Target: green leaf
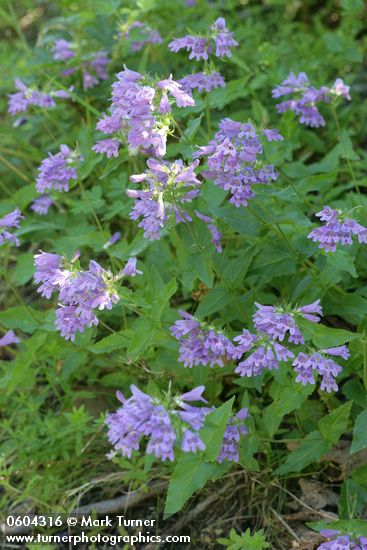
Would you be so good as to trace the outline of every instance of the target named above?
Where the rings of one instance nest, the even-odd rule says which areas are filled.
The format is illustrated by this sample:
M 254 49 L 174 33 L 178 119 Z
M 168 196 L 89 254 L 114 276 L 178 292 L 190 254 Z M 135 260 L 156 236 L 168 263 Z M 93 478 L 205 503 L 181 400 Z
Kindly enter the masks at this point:
M 28 333 L 33 333 L 37 329 L 42 327 L 42 318 L 44 321 L 46 314 L 49 312 L 39 312 L 30 307 L 22 306 L 16 306 L 0 312 L 0 321 L 7 329 L 20 329 Z
M 156 329 L 149 320 L 138 319 L 134 326 L 134 334 L 132 338 L 129 346 L 127 352 L 132 361 L 134 361 L 144 353 L 148 349 L 152 342 Z
M 308 385 L 304 386 L 291 380 L 287 385 L 282 385 L 279 390 L 276 400 L 266 408 L 263 416 L 265 428 L 271 438 L 275 434 L 285 415 L 290 413 L 295 410 L 299 409 L 308 396 L 312 393 L 314 389 L 312 385 Z
M 232 294 L 225 288 L 218 287 L 213 289 L 202 299 L 196 312 L 196 317 L 205 317 L 210 315 L 215 312 L 220 311 L 227 305 L 231 302 L 232 298 Z
M 275 474 L 280 475 L 302 471 L 307 466 L 320 459 L 325 453 L 329 451 L 332 446 L 330 442 L 326 441 L 319 431 L 313 431 L 302 441 L 298 449 L 289 454 L 284 464 L 279 467 L 275 470 Z
M 178 460 L 169 484 L 166 500 L 164 514 L 165 519 L 182 509 L 182 508 L 187 501 L 197 490 L 202 488 L 208 480 L 215 480 L 219 478 L 227 472 L 231 466 L 230 462 L 219 464 L 215 462 L 209 463 L 203 462 L 199 455 L 195 455 L 191 453 L 183 453 Z
M 329 529 L 341 531 L 350 534 L 354 537 L 367 536 L 367 523 L 365 520 L 351 519 L 346 520 L 340 520 L 333 522 L 320 521 L 318 522 L 309 522 L 305 524 L 316 531 L 320 531 L 324 529 Z
M 318 425 L 319 430 L 322 436 L 328 441 L 334 444 L 338 441 L 340 437 L 345 431 L 347 429 L 349 417 L 351 409 L 352 404 L 351 400 L 335 409 L 329 414 L 319 420 Z
M 367 448 L 367 409 L 357 416 L 354 427 L 353 432 L 353 438 L 351 446 L 351 454 L 359 451 L 362 449 Z
M 217 459 L 223 440 L 223 436 L 228 422 L 231 416 L 233 401 L 234 403 L 234 396 L 228 401 L 226 402 L 220 407 L 206 416 L 204 426 L 200 431 L 200 436 L 206 446 L 204 453 L 204 457 L 208 460 L 213 461 Z
M 32 279 L 35 270 L 34 265 L 34 255 L 31 253 L 24 253 L 17 258 L 17 263 L 12 273 L 13 280 L 18 287 L 25 284 Z
M 299 323 L 301 329 L 304 334 L 306 339 L 312 339 L 313 343 L 316 347 L 321 349 L 339 346 L 356 339 L 360 338 L 361 334 L 352 332 L 342 329 L 338 329 L 330 328 L 322 324 L 310 323 L 300 318 Z
M 130 341 L 130 338 L 120 333 L 115 333 L 117 334 L 113 334 L 106 336 L 108 337 L 103 338 L 91 346 L 90 345 L 87 349 L 93 353 L 98 354 L 104 353 L 108 353 L 114 350 L 127 347 Z

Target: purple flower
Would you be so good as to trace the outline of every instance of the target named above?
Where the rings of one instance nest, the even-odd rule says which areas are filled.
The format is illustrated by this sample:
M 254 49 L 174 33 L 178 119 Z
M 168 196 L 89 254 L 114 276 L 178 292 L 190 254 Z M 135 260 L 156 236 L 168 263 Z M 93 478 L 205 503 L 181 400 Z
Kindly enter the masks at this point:
M 350 86 L 346 85 L 341 78 L 337 78 L 335 82 L 331 88 L 330 91 L 334 95 L 343 97 L 351 101 L 351 97 L 349 93 L 350 89 Z
M 63 39 L 60 39 L 55 41 L 53 48 L 54 55 L 54 59 L 65 62 L 75 58 L 77 64 L 69 67 L 61 72 L 61 76 L 64 77 L 70 76 L 80 71 L 82 78 L 83 89 L 87 90 L 97 85 L 100 80 L 108 80 L 108 74 L 106 68 L 110 61 L 106 51 L 102 50 L 84 55 L 78 51 L 78 56 L 76 56 L 76 45 Z
M 345 346 L 340 346 L 338 347 L 325 349 L 311 354 L 302 352 L 298 354 L 292 364 L 297 375 L 296 382 L 300 382 L 304 385 L 309 384 L 315 384 L 315 374 L 319 374 L 322 378 L 320 389 L 325 390 L 329 393 L 333 390 L 337 392 L 338 388 L 335 379 L 340 373 L 342 371 L 342 367 L 335 363 L 329 356 L 339 356 L 347 360 L 349 356 L 349 349 Z
M 119 148 L 121 144 L 119 140 L 113 139 L 106 139 L 104 140 L 98 141 L 92 148 L 93 151 L 104 154 L 109 158 L 114 157 L 118 158 Z
M 277 129 L 264 129 L 263 132 L 268 142 L 276 141 L 280 141 L 284 140 L 283 136 L 281 135 Z
M 33 201 L 30 208 L 35 212 L 40 215 L 45 215 L 47 214 L 49 209 L 54 203 L 53 199 L 49 196 L 49 195 L 45 194 L 37 198 Z
M 325 205 L 323 209 L 315 215 L 327 223 L 313 230 L 309 233 L 308 238 L 315 242 L 319 242 L 319 248 L 323 249 L 327 252 L 335 252 L 338 242 L 342 245 L 351 245 L 353 242 L 353 235 L 356 235 L 359 243 L 367 243 L 367 228 L 361 225 L 352 218 L 348 217 L 339 210 L 333 209 Z
M 139 150 L 145 152 L 149 151 L 157 156 L 165 156 L 167 136 L 174 128 L 174 123 L 171 113 L 171 97 L 179 107 L 194 105 L 194 101 L 189 93 L 183 89 L 181 85 L 173 80 L 171 75 L 168 79 L 155 82 L 141 74 L 130 70 L 125 67 L 124 71 L 117 74 L 117 81 L 113 83 L 112 88 L 110 115 L 104 115 L 97 125 L 97 129 L 108 135 L 112 135 L 113 140 L 127 144 L 131 154 L 135 154 Z
M 58 292 L 59 307 L 56 311 L 56 326 L 64 338 L 74 341 L 76 332 L 83 332 L 85 328 L 98 325 L 98 320 L 93 310 L 112 309 L 113 305 L 118 302 L 119 298 L 115 286 L 120 276 L 115 277 L 108 271 L 104 269 L 96 262 L 91 260 L 87 271 L 82 271 L 76 262 L 78 255 L 70 262 L 58 255 L 41 252 L 41 254 L 35 256 L 36 271 L 34 277 L 36 284 L 42 283 L 37 291 L 48 300 L 53 292 Z
M 215 22 L 212 27 L 215 46 L 215 55 L 218 57 L 231 57 L 232 55 L 230 48 L 238 46 L 238 42 L 233 38 L 233 32 L 229 32 L 225 25 L 226 25 L 224 18 L 220 17 Z
M 229 32 L 225 25 L 225 20 L 219 17 L 211 27 L 206 36 L 200 36 L 188 35 L 173 40 L 168 46 L 171 51 L 177 52 L 183 49 L 190 52 L 189 59 L 194 59 L 198 61 L 202 59 L 205 61 L 209 60 L 209 55 L 213 54 L 218 57 L 232 57 L 231 48 L 238 46 L 238 43 L 234 40 L 232 32 Z
M 260 140 L 253 125 L 249 123 L 240 123 L 225 117 L 219 124 L 219 130 L 207 146 L 200 147 L 193 157 L 206 156 L 209 170 L 203 172 L 204 178 L 213 180 L 214 184 L 231 193 L 230 202 L 237 206 L 247 206 L 248 202 L 254 195 L 253 186 L 257 184 L 267 184 L 278 177 L 273 166 L 264 163 L 261 158 L 263 150 Z
M 121 236 L 121 233 L 119 232 L 115 232 L 107 242 L 103 245 L 103 249 L 107 249 L 108 248 L 120 240 Z
M 235 416 L 231 418 L 226 428 L 221 448 L 217 460 L 219 464 L 225 460 L 237 462 L 239 461 L 239 452 L 238 448 L 241 435 L 244 436 L 248 434 L 248 430 L 243 421 L 250 416 L 247 408 L 242 408 Z
M 170 330 L 173 335 L 180 343 L 179 352 L 180 352 L 179 361 L 184 363 L 184 366 L 191 368 L 195 365 L 208 365 L 213 368 L 216 365 L 223 367 L 225 361 L 231 361 L 239 356 L 235 346 L 222 334 L 201 324 L 196 318 L 182 310 L 178 310 L 182 320 L 176 321 Z
M 219 72 L 214 72 L 208 73 L 200 72 L 198 73 L 191 74 L 184 77 L 178 81 L 182 85 L 183 89 L 188 91 L 197 89 L 199 93 L 200 92 L 209 92 L 214 89 L 225 86 L 225 82 L 223 78 Z
M 304 344 L 304 338 L 296 324 L 296 317 L 302 317 L 317 324 L 320 320 L 318 315 L 322 315 L 322 309 L 320 305 L 320 299 L 315 302 L 295 309 L 285 308 L 281 306 L 265 306 L 255 302 L 256 307 L 258 308 L 253 317 L 253 322 L 256 329 L 267 334 L 272 338 L 276 340 L 283 341 L 288 331 L 289 333 L 289 341 L 298 344 Z
M 350 535 L 346 534 L 341 534 L 340 531 L 331 529 L 325 529 L 320 531 L 320 535 L 332 540 L 321 544 L 316 550 L 367 550 L 367 538 L 365 537 L 354 538 L 352 539 Z
M 128 261 L 123 270 L 122 271 L 122 275 L 125 276 L 129 276 L 133 277 L 137 275 L 141 275 L 143 273 L 141 270 L 137 270 L 136 268 L 136 264 L 137 260 L 135 257 L 131 257 Z
M 0 218 L 0 245 L 4 244 L 7 241 L 15 244 L 16 246 L 20 246 L 20 242 L 18 238 L 14 235 L 4 228 L 20 228 L 20 219 L 25 219 L 18 208 L 17 208 L 11 212 Z
M 130 214 L 130 218 L 134 220 L 142 218 L 137 227 L 144 228 L 144 236 L 151 240 L 160 239 L 160 230 L 172 218 L 176 223 L 193 221 L 188 213 L 181 208 L 181 204 L 190 202 L 200 194 L 199 188 L 201 183 L 197 178 L 194 171 L 199 161 L 195 161 L 186 167 L 180 159 L 173 162 L 168 162 L 151 158 L 147 162 L 148 170 L 142 174 L 130 176 L 131 181 L 137 183 L 144 182 L 145 187 L 143 191 L 128 189 L 126 194 L 135 200 L 135 204 Z
M 198 211 L 196 210 L 195 212 L 196 216 L 207 224 L 208 229 L 210 232 L 212 236 L 212 242 L 216 249 L 218 253 L 222 253 L 222 234 L 219 230 L 213 223 L 213 219 L 210 217 L 202 214 Z
M 293 94 L 293 98 L 285 101 L 277 105 L 278 112 L 281 113 L 289 110 L 294 112 L 299 117 L 300 123 L 315 127 L 325 126 L 325 120 L 318 110 L 316 103 L 320 102 L 329 103 L 334 96 L 342 96 L 351 100 L 349 93 L 349 86 L 346 86 L 341 79 L 337 79 L 331 88 L 323 86 L 319 89 L 314 88 L 310 83 L 305 73 L 299 73 L 297 77 L 291 72 L 288 77 L 278 86 L 273 89 L 272 94 L 273 98 L 278 98 L 287 95 Z
M 60 151 L 53 156 L 50 152 L 48 157 L 42 161 L 36 182 L 36 188 L 37 192 L 42 193 L 49 188 L 60 192 L 69 190 L 69 181 L 77 179 L 77 172 L 76 167 L 78 162 L 84 160 L 76 151 L 72 151 L 67 145 L 60 145 Z
M 242 376 L 248 377 L 261 375 L 264 369 L 270 370 L 279 368 L 279 361 L 287 361 L 295 356 L 294 354 L 284 346 L 264 335 L 256 335 L 252 334 L 247 330 L 243 330 L 242 334 L 234 338 L 234 342 L 238 342 L 237 351 L 239 356 L 251 350 L 255 347 L 255 349 L 247 358 L 240 362 L 234 371 Z
M 129 40 L 131 44 L 131 49 L 135 52 L 140 51 L 145 45 L 149 44 L 161 44 L 163 40 L 159 32 L 150 28 L 148 25 L 140 21 L 136 21 L 130 24 L 125 32 L 120 34 L 125 40 Z
M 67 40 L 61 39 L 57 39 L 54 43 L 52 50 L 54 55 L 52 59 L 60 61 L 65 61 L 75 57 L 75 53 L 73 50 L 73 44 Z
M 15 86 L 19 92 L 13 94 L 9 94 L 8 111 L 11 115 L 15 115 L 19 112 L 24 112 L 32 105 L 47 109 L 55 107 L 55 102 L 53 97 L 69 98 L 70 96 L 66 91 L 53 91 L 46 93 L 40 91 L 32 87 L 27 87 L 19 78 L 15 78 Z
M 20 341 L 18 337 L 16 336 L 12 330 L 10 330 L 1 338 L 0 339 L 0 347 L 3 347 L 8 346 L 12 344 L 18 344 Z
M 211 409 L 194 407 L 185 402 L 202 398 L 203 387 L 196 388 L 191 392 L 175 397 L 168 393 L 162 400 L 151 396 L 139 390 L 136 386 L 132 385 L 131 390 L 132 396 L 127 399 L 119 392 L 118 399 L 122 402 L 122 406 L 114 413 L 107 415 L 106 422 L 108 429 L 108 437 L 111 444 L 125 456 L 130 458 L 133 450 L 139 450 L 140 443 L 143 438 L 149 438 L 146 449 L 147 453 L 163 460 L 174 461 L 174 446 L 180 442 L 180 446 L 183 451 L 196 453 L 205 449 L 205 445 L 196 432 L 203 424 L 205 416 Z

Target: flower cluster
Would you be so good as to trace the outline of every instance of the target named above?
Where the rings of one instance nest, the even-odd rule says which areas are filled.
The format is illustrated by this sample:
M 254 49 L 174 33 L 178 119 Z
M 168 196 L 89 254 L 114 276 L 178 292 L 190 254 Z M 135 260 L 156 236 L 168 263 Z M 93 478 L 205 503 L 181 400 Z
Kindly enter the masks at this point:
M 343 97 L 349 100 L 351 99 L 349 93 L 350 87 L 344 84 L 344 82 L 339 78 L 335 81 L 334 85 L 330 88 L 323 86 L 319 89 L 312 87 L 306 74 L 302 72 L 297 75 L 290 73 L 286 79 L 281 84 L 273 89 L 272 94 L 273 98 L 278 98 L 287 95 L 293 94 L 293 98 L 285 101 L 277 105 L 277 110 L 280 114 L 286 111 L 291 111 L 295 112 L 301 123 L 313 127 L 325 126 L 325 120 L 319 111 L 316 105 L 318 102 L 330 103 L 333 98 L 339 97 Z
M 308 238 L 315 242 L 319 242 L 319 248 L 323 249 L 327 252 L 335 252 L 338 242 L 342 245 L 351 245 L 353 242 L 353 235 L 356 235 L 359 243 L 367 243 L 367 229 L 363 226 L 337 209 L 333 209 L 325 205 L 323 209 L 315 215 L 322 221 L 327 222 L 322 226 L 316 228 L 309 233 Z
M 3 347 L 8 346 L 12 344 L 17 344 L 21 341 L 19 339 L 12 330 L 9 330 L 4 336 L 0 338 L 0 347 Z
M 240 437 L 248 435 L 248 429 L 244 423 L 244 420 L 250 416 L 247 408 L 242 408 L 235 416 L 230 419 L 225 431 L 221 448 L 217 460 L 219 464 L 225 460 L 237 462 L 239 461 L 239 445 Z
M 230 202 L 237 206 L 247 206 L 248 200 L 254 197 L 253 184 L 265 184 L 276 180 L 278 176 L 273 166 L 262 162 L 261 157 L 263 150 L 259 137 L 253 125 L 249 123 L 239 123 L 225 117 L 219 124 L 219 130 L 207 146 L 200 147 L 195 153 L 195 157 L 206 156 L 209 170 L 203 172 L 203 176 L 214 181 L 214 184 L 231 193 Z M 264 130 L 265 137 L 268 141 L 283 140 L 282 136 L 275 130 Z
M 45 194 L 37 198 L 33 201 L 30 208 L 35 212 L 40 215 L 45 215 L 47 214 L 49 209 L 54 203 L 53 199 L 49 196 L 49 195 Z
M 181 38 L 175 39 L 169 44 L 170 51 L 177 52 L 184 48 L 190 52 L 189 59 L 202 60 L 205 62 L 203 71 L 191 74 L 186 76 L 179 81 L 186 90 L 191 90 L 196 89 L 200 92 L 209 92 L 213 89 L 225 86 L 225 82 L 221 74 L 214 69 L 212 65 L 208 66 L 208 62 L 209 56 L 214 55 L 219 58 L 232 57 L 231 48 L 239 45 L 233 38 L 233 33 L 228 31 L 224 18 L 218 18 L 205 36 L 199 36 L 187 35 Z
M 283 341 L 288 331 L 289 333 L 289 342 L 300 344 L 304 344 L 304 338 L 296 324 L 296 316 L 305 318 L 311 322 L 318 323 L 322 314 L 322 309 L 320 305 L 320 299 L 310 304 L 294 309 L 278 306 L 265 306 L 255 302 L 257 309 L 253 317 L 254 326 L 258 330 L 267 334 L 272 338 L 276 340 Z
M 112 91 L 110 115 L 104 115 L 97 124 L 97 129 L 112 137 L 106 140 L 99 141 L 93 148 L 94 151 L 117 157 L 120 144 L 127 142 L 130 152 L 133 153 L 139 150 L 150 152 L 156 156 L 165 156 L 167 136 L 173 129 L 174 123 L 171 114 L 171 104 L 174 100 L 178 107 L 194 106 L 195 102 L 190 94 L 184 90 L 180 84 L 172 79 L 172 75 L 167 79 L 155 82 L 141 74 L 125 68 L 123 72 L 117 73 L 117 80 L 112 86 Z
M 261 333 L 257 335 L 250 333 L 248 330 L 244 329 L 241 335 L 234 338 L 234 341 L 238 343 L 236 350 L 240 357 L 245 353 L 251 350 L 251 354 L 245 359 L 240 362 L 235 370 L 241 377 L 245 376 L 249 377 L 262 375 L 264 369 L 270 370 L 279 368 L 279 361 L 287 361 L 294 357 L 294 353 L 268 336 Z
M 147 162 L 148 170 L 142 174 L 130 176 L 131 181 L 135 183 L 143 182 L 146 188 L 142 190 L 127 190 L 128 197 L 135 199 L 135 204 L 130 214 L 131 219 L 136 220 L 142 218 L 137 227 L 144 228 L 144 236 L 152 240 L 160 238 L 160 231 L 171 217 L 178 223 L 192 220 L 191 216 L 181 208 L 181 204 L 189 202 L 199 195 L 201 182 L 197 179 L 194 170 L 198 164 L 198 160 L 187 166 L 180 160 L 168 162 L 151 158 Z
M 86 90 L 96 86 L 100 80 L 108 80 L 108 75 L 106 68 L 110 61 L 106 52 L 102 50 L 100 51 L 88 53 L 88 56 L 83 56 L 77 51 L 78 49 L 76 44 L 63 39 L 59 39 L 54 42 L 52 51 L 54 60 L 65 62 L 70 62 L 71 58 L 74 60 L 72 64 L 68 63 L 70 66 L 61 72 L 61 76 L 66 77 L 80 71 L 82 75 L 83 89 Z
M 322 543 L 316 550 L 367 550 L 367 537 L 352 538 L 349 534 L 341 534 L 340 531 L 332 529 L 325 529 L 320 531 L 320 535 L 324 536 L 325 538 L 332 539 L 327 542 Z
M 69 190 L 69 181 L 77 179 L 77 164 L 84 159 L 82 158 L 77 151 L 73 151 L 66 145 L 60 145 L 60 151 L 53 156 L 50 152 L 48 157 L 41 162 L 36 183 L 36 189 L 38 193 L 44 193 L 47 189 L 55 190 L 60 192 Z
M 47 93 L 40 91 L 33 87 L 27 87 L 19 78 L 15 78 L 15 86 L 18 92 L 9 95 L 8 111 L 11 115 L 15 115 L 19 112 L 25 112 L 31 105 L 47 109 L 55 107 L 56 105 L 54 98 L 69 98 L 70 94 L 66 91 L 62 90 L 56 91 L 51 91 Z
M 337 392 L 338 388 L 335 379 L 340 373 L 342 371 L 342 367 L 336 363 L 333 359 L 327 356 L 339 356 L 346 360 L 349 356 L 349 349 L 345 346 L 336 347 L 320 350 L 311 354 L 302 352 L 298 354 L 298 355 L 293 362 L 294 369 L 298 374 L 295 382 L 300 382 L 304 385 L 309 384 L 315 384 L 314 374 L 318 373 L 322 378 L 320 389 L 325 390 L 329 393 L 333 390 Z
M 139 450 L 141 439 L 148 438 L 146 452 L 164 461 L 168 459 L 173 462 L 175 446 L 186 452 L 196 453 L 205 450 L 205 444 L 199 435 L 199 431 L 203 425 L 206 415 L 213 411 L 215 407 L 196 407 L 189 403 L 196 401 L 207 402 L 202 396 L 205 389 L 203 385 L 179 396 L 173 396 L 169 390 L 162 398 L 153 397 L 141 391 L 136 386 L 130 385 L 132 396 L 127 399 L 121 392 L 117 392 L 117 397 L 123 405 L 116 412 L 108 415 L 106 421 L 108 428 L 108 437 L 115 450 L 130 458 L 133 450 Z M 233 417 L 229 421 L 225 431 L 221 448 L 217 460 L 220 463 L 226 460 L 238 462 L 239 458 L 238 448 L 240 437 L 248 434 L 248 430 L 243 421 L 249 416 L 247 408 L 243 408 Z
M 164 460 L 174 461 L 174 445 L 178 444 L 184 452 L 197 452 L 205 449 L 205 445 L 197 433 L 204 423 L 205 415 L 210 412 L 210 408 L 196 407 L 188 404 L 193 401 L 201 401 L 206 402 L 202 395 L 205 388 L 201 386 L 179 396 L 172 396 L 169 391 L 162 400 L 150 396 L 132 385 L 131 390 L 132 396 L 126 399 L 122 393 L 118 392 L 117 396 L 123 405 L 114 413 L 107 416 L 106 421 L 109 430 L 108 435 L 111 444 L 125 456 L 130 458 L 133 450 L 138 450 L 142 437 L 149 437 L 146 452 Z
M 231 48 L 239 45 L 233 37 L 233 33 L 228 31 L 224 18 L 219 17 L 214 23 L 206 36 L 201 36 L 187 35 L 181 38 L 177 38 L 170 42 L 168 46 L 171 51 L 176 52 L 185 49 L 190 52 L 189 59 L 194 59 L 198 61 L 202 59 L 206 61 L 209 59 L 209 55 L 213 54 L 217 57 L 232 57 Z
M 7 241 L 15 244 L 16 246 L 20 246 L 20 242 L 18 238 L 7 230 L 6 228 L 20 228 L 20 219 L 25 219 L 17 207 L 15 210 L 5 215 L 4 217 L 0 218 L 0 245 L 2 245 Z
M 190 314 L 182 310 L 178 311 L 182 319 L 177 321 L 170 329 L 172 334 L 180 342 L 179 353 L 179 361 L 183 362 L 185 367 L 191 368 L 195 365 L 208 365 L 213 368 L 215 365 L 224 366 L 224 361 L 230 361 L 239 357 L 238 351 L 235 346 L 227 337 L 211 328 L 202 324 L 194 317 Z
M 218 253 L 222 253 L 222 234 L 218 228 L 217 227 L 213 222 L 213 218 L 210 217 L 203 214 L 198 211 L 195 211 L 195 215 L 201 220 L 208 225 L 207 226 L 207 227 L 210 232 L 212 236 L 212 242 L 216 249 Z
M 78 261 L 79 253 L 70 261 L 56 254 L 42 252 L 35 256 L 36 271 L 34 277 L 36 284 L 41 284 L 37 291 L 44 297 L 49 299 L 53 292 L 58 292 L 58 298 L 59 306 L 56 310 L 56 327 L 64 338 L 74 341 L 77 332 L 83 332 L 85 328 L 98 325 L 98 320 L 95 314 L 95 310 L 112 309 L 113 304 L 118 303 L 119 297 L 116 288 L 117 282 L 124 276 L 133 276 L 137 273 L 141 273 L 136 270 L 136 259 L 130 258 L 123 271 L 114 277 L 111 272 L 104 269 L 96 262 L 91 260 L 89 264 L 89 269 L 85 271 L 80 268 Z
M 162 37 L 159 32 L 150 28 L 146 23 L 140 21 L 136 21 L 127 26 L 127 27 L 124 31 L 119 33 L 119 36 L 130 43 L 131 49 L 135 52 L 139 52 L 145 45 L 150 44 L 161 44 L 163 41 Z

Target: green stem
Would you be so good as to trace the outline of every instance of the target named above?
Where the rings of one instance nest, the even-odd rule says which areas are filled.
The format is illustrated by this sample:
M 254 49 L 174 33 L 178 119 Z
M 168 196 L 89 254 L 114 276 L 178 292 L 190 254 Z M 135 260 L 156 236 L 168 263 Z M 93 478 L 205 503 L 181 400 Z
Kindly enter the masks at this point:
M 81 189 L 81 192 L 83 197 L 88 205 L 89 209 L 102 236 L 104 241 L 107 241 L 108 236 L 104 230 L 99 219 L 91 202 L 87 194 L 83 184 L 81 180 L 79 179 L 78 178 L 78 183 Z M 112 256 L 107 247 L 106 251 L 110 259 L 113 266 L 116 270 L 120 268 L 119 267 L 116 262 L 114 257 Z
M 5 272 L 3 270 L 2 274 L 5 280 L 16 298 L 19 303 L 24 307 L 25 307 L 34 320 L 39 324 L 41 324 L 39 320 L 34 314 L 31 308 L 27 305 L 22 297 L 9 279 Z
M 363 332 L 363 338 L 361 341 L 363 345 L 363 380 L 366 391 L 367 391 L 367 335 L 365 329 Z
M 207 126 L 207 131 L 208 137 L 210 140 L 211 136 L 211 118 L 210 109 L 209 98 L 208 94 L 206 94 L 205 105 L 206 116 Z
M 344 141 L 342 137 L 342 130 L 339 121 L 338 117 L 337 112 L 334 105 L 333 104 L 332 109 L 332 110 L 335 122 L 338 132 L 339 136 L 339 140 L 341 143 L 343 147 L 346 161 L 348 165 L 349 170 L 351 177 L 356 189 L 357 193 L 360 194 L 360 190 L 358 185 L 356 179 L 353 167 L 351 162 L 349 158 L 348 157 Z

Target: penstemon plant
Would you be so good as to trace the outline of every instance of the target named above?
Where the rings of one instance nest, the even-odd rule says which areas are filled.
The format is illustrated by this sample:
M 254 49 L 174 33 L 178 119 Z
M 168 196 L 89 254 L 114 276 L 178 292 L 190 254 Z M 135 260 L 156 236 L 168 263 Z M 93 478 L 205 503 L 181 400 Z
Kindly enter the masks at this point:
M 32 72 L 16 62 L 11 72 L 5 124 L 8 133 L 0 157 L 6 172 L 0 200 L 1 273 L 4 309 L 0 314 L 1 387 L 7 390 L 6 401 L 11 412 L 30 394 L 24 418 L 17 426 L 12 412 L 4 423 L 5 457 L 16 457 L 8 479 L 19 475 L 25 500 L 73 508 L 72 500 L 62 496 L 64 477 L 61 465 L 52 482 L 58 502 L 34 483 L 43 463 L 75 462 L 77 466 L 67 482 L 70 496 L 84 473 L 83 461 L 86 448 L 94 473 L 124 472 L 130 459 L 135 489 L 145 484 L 149 476 L 169 478 L 164 519 L 180 511 L 210 482 L 224 483 L 229 475 L 263 475 L 271 487 L 278 477 L 290 495 L 295 478 L 311 474 L 340 486 L 337 522 L 329 526 L 325 521 L 308 524 L 329 540 L 318 548 L 366 548 L 367 532 L 358 522 L 367 509 L 365 466 L 327 469 L 337 451 L 347 448 L 351 454 L 366 450 L 367 393 L 367 292 L 364 284 L 367 236 L 366 161 L 360 122 L 366 111 L 360 101 L 361 60 L 357 32 L 351 34 L 349 23 L 363 11 L 357 2 L 342 2 L 340 29 L 317 37 L 314 56 L 310 54 L 311 36 L 303 29 L 299 40 L 288 31 L 297 25 L 292 19 L 280 46 L 269 38 L 266 24 L 280 16 L 271 7 L 263 22 L 252 4 L 248 13 L 231 0 L 225 8 L 217 2 L 177 2 L 113 2 L 81 17 L 58 19 L 41 31 L 33 50 L 13 20 L 24 56 L 36 67 Z M 252 536 L 243 524 L 228 526 L 229 539 L 217 539 L 225 546 L 242 548 L 247 541 L 274 548 L 276 537 L 265 520 L 253 524 L 267 529 Z M 30 418 L 41 425 L 46 408 L 49 425 L 68 440 L 64 448 L 41 430 L 27 433 Z M 34 453 L 30 478 L 23 471 L 24 459 L 15 435 L 17 428 Z M 100 9 L 109 32 L 98 36 Z M 89 403 L 103 397 L 100 418 Z M 288 57 L 281 54 L 289 39 L 295 51 Z M 330 63 L 318 61 L 325 43 Z M 4 494 L 12 502 L 11 482 Z

